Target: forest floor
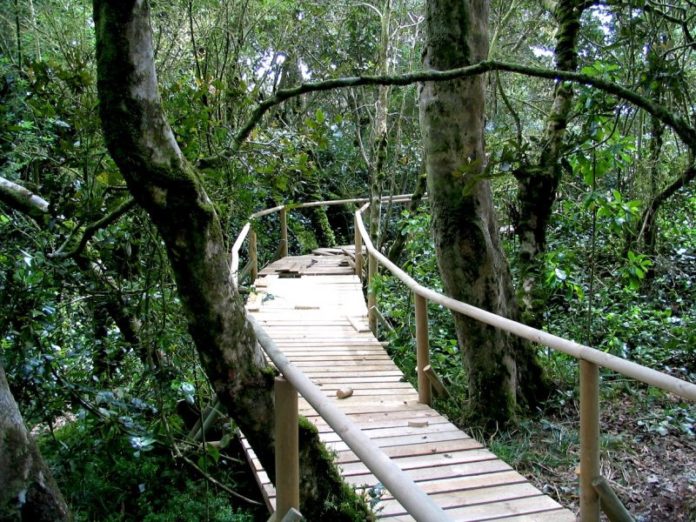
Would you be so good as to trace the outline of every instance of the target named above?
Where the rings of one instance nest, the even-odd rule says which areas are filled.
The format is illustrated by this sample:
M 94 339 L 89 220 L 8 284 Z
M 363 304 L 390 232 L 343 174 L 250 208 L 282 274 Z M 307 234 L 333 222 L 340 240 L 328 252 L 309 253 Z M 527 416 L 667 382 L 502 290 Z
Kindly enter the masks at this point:
M 601 437 L 601 471 L 637 522 L 669 521 L 674 522 L 696 522 L 696 439 L 693 432 L 696 407 L 686 408 L 671 395 L 650 395 L 647 389 L 624 389 L 611 397 L 603 398 Z M 510 432 L 493 436 L 486 441 L 490 448 L 529 479 L 540 489 L 574 511 L 578 511 L 578 480 L 576 469 L 579 458 L 577 403 L 559 405 L 541 419 L 521 423 L 518 428 Z

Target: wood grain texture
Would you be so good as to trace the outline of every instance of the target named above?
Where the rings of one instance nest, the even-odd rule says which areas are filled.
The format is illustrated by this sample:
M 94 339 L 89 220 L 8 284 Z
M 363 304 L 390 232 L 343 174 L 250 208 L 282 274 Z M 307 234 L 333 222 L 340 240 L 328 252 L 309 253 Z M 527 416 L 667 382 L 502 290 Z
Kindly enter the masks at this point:
M 367 311 L 360 283 L 341 249 L 321 249 L 312 255 L 283 258 L 261 270 L 247 308 L 293 363 L 320 387 L 332 401 L 376 443 L 456 520 L 499 520 L 524 522 L 575 521 L 574 515 L 531 485 L 525 478 L 431 408 L 418 402 L 418 394 L 389 357 L 381 344 L 367 329 Z M 335 452 L 336 460 L 347 482 L 362 489 L 379 487 L 378 480 L 301 396 L 299 406 L 300 413 L 316 426 L 328 449 Z M 270 510 L 275 506 L 275 489 L 247 443 L 242 441 Z M 377 507 L 380 520 L 413 520 L 389 493 L 385 490 Z M 353 395 L 345 399 L 336 399 L 336 389 L 353 388 Z

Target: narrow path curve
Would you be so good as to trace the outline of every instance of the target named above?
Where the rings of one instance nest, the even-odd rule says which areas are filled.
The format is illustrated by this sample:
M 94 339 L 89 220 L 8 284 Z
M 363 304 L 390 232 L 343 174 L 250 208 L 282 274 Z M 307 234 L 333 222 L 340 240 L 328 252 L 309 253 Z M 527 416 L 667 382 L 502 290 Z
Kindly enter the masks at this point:
M 544 495 L 512 468 L 428 406 L 418 403 L 418 395 L 386 353 L 383 346 L 370 332 L 367 322 L 367 311 L 360 283 L 347 255 L 312 255 L 282 258 L 261 271 L 255 283 L 256 292 L 249 298 L 247 309 L 265 329 L 292 362 L 331 397 L 341 409 L 435 500 L 456 521 L 488 520 L 526 522 L 572 522 L 576 516 L 549 497 Z M 347 482 L 373 491 L 381 491 L 377 480 L 307 403 L 300 398 L 300 413 L 316 425 L 326 446 L 336 453 L 336 460 Z M 384 492 L 376 506 L 379 519 L 394 521 L 413 520 L 388 492 Z M 275 503 L 275 490 L 248 444 L 243 442 L 270 510 Z M 337 390 L 353 389 L 351 397 L 338 399 Z

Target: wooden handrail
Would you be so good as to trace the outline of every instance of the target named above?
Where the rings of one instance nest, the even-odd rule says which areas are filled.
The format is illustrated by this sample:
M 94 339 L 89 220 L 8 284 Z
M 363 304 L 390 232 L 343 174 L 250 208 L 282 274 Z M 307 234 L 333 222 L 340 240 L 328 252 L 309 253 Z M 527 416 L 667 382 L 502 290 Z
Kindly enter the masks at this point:
M 581 468 L 580 517 L 583 522 L 593 522 L 599 520 L 598 497 L 592 485 L 599 475 L 599 367 L 606 368 L 639 381 L 659 388 L 691 401 L 696 401 L 696 385 L 624 359 L 528 326 L 454 299 L 422 286 L 375 248 L 363 223 L 362 214 L 369 206 L 369 198 L 311 202 L 293 205 L 283 205 L 253 213 L 235 241 L 231 253 L 230 279 L 236 284 L 239 267 L 239 251 L 251 228 L 251 221 L 281 211 L 281 241 L 279 252 L 287 256 L 287 211 L 298 208 L 364 203 L 355 213 L 355 240 L 356 248 L 355 265 L 360 278 L 363 263 L 363 245 L 368 254 L 368 313 L 374 318 L 376 307 L 375 295 L 371 285 L 380 263 L 414 293 L 416 306 L 416 322 L 420 327 L 417 339 L 419 357 L 418 368 L 419 377 L 427 365 L 428 342 L 427 327 L 427 303 L 431 302 L 517 336 L 564 353 L 580 360 L 581 372 Z M 287 380 L 292 384 L 390 491 L 412 516 L 420 520 L 447 520 L 445 513 L 424 493 L 356 426 L 324 396 L 323 392 L 285 358 L 272 340 L 253 318 L 249 317 L 260 343 Z M 402 203 L 411 200 L 410 194 L 382 197 L 381 201 Z M 430 401 L 429 391 L 420 389 L 430 384 L 424 379 L 419 379 L 419 396 L 422 401 Z M 256 258 L 255 248 L 250 248 L 250 256 Z
M 321 416 L 389 491 L 394 498 L 417 520 L 432 522 L 451 520 L 446 514 L 427 494 L 423 492 L 407 474 L 402 470 L 346 415 L 336 407 L 320 388 L 316 385 L 298 368 L 291 364 L 273 340 L 253 317 L 249 316 L 249 320 L 253 327 L 259 343 L 284 377 Z
M 605 368 L 673 393 L 688 400 L 696 401 L 696 385 L 641 365 L 561 337 L 534 328 L 451 298 L 422 286 L 375 248 L 367 233 L 360 214 L 367 207 L 365 206 L 356 212 L 356 223 L 360 230 L 364 247 L 386 268 L 416 294 L 421 296 L 432 302 L 469 317 L 531 341 L 570 355 L 580 360 L 586 360 Z
M 368 197 L 347 199 L 315 201 L 296 204 L 281 205 L 258 211 L 250 215 L 248 220 L 243 227 L 236 239 L 232 247 L 230 255 L 230 273 L 229 278 L 235 286 L 238 286 L 239 265 L 239 252 L 251 229 L 251 222 L 262 217 L 270 215 L 279 212 L 281 224 L 281 238 L 278 252 L 281 258 L 288 255 L 287 220 L 287 211 L 294 209 L 318 207 L 319 206 L 331 206 L 347 204 L 356 204 L 370 202 Z M 381 201 L 396 203 L 401 203 L 409 201 L 414 194 L 401 194 L 393 196 L 385 196 L 381 197 Z
M 369 260 L 383 264 L 388 271 L 401 281 L 414 293 L 416 304 L 416 322 L 422 326 L 423 302 L 431 301 L 454 311 L 536 343 L 544 345 L 580 360 L 580 521 L 585 522 L 599 522 L 600 506 L 598 491 L 592 486 L 600 476 L 599 444 L 600 430 L 599 385 L 599 368 L 603 367 L 670 392 L 688 400 L 696 401 L 696 385 L 581 344 L 539 330 L 448 297 L 422 286 L 375 248 L 363 223 L 362 214 L 369 206 L 368 202 L 355 213 L 355 236 L 360 238 L 367 251 Z M 421 360 L 428 358 L 421 353 L 428 349 L 420 339 L 423 334 L 417 332 L 418 356 L 417 368 L 419 379 L 419 396 L 429 400 L 429 389 L 421 390 L 422 386 L 430 386 L 419 378 L 424 371 Z M 368 283 L 368 303 L 376 308 L 376 301 L 372 285 L 372 279 L 379 269 L 376 265 L 372 270 L 372 263 Z M 427 330 L 427 319 L 424 326 Z

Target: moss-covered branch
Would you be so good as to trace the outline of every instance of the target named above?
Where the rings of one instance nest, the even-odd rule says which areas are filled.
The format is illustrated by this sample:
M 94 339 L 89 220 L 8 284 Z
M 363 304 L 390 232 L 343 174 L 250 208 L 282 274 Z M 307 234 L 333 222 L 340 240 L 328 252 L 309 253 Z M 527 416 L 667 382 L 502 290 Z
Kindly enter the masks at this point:
M 640 226 L 632 240 L 638 241 L 643 237 L 648 244 L 656 233 L 656 222 L 657 212 L 664 203 L 681 189 L 686 186 L 696 178 L 696 164 L 692 163 L 679 177 L 674 180 L 653 198 L 643 212 L 639 222 Z
M 486 60 L 473 65 L 442 71 L 431 70 L 395 75 L 383 75 L 346 77 L 302 84 L 292 88 L 277 91 L 275 95 L 262 102 L 254 111 L 248 121 L 238 132 L 235 139 L 235 147 L 239 147 L 247 138 L 266 113 L 273 107 L 287 100 L 307 93 L 328 91 L 347 87 L 388 85 L 403 86 L 425 81 L 440 82 L 470 77 L 493 71 L 502 71 L 559 81 L 567 81 L 590 86 L 629 102 L 651 114 L 673 130 L 689 148 L 696 151 L 696 129 L 692 128 L 685 120 L 675 114 L 666 107 L 636 92 L 632 89 L 602 78 L 572 71 L 562 71 L 493 60 Z

